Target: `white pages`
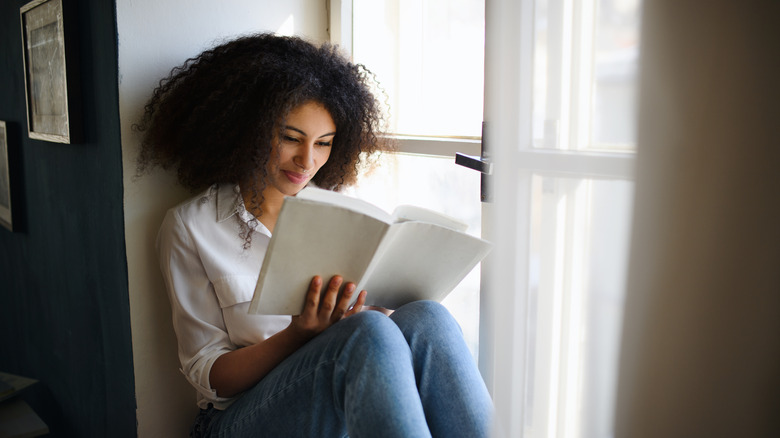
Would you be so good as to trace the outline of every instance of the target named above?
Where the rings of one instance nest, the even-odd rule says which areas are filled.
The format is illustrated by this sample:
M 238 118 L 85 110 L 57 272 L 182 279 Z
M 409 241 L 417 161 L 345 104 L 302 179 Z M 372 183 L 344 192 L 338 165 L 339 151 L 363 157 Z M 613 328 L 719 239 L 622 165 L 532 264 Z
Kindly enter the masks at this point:
M 366 304 L 393 309 L 408 302 L 424 299 L 440 301 L 486 256 L 491 247 L 490 243 L 465 233 L 466 225 L 455 219 L 421 207 L 399 206 L 392 216 L 370 203 L 330 191 L 307 187 L 295 197 L 286 197 L 263 263 L 249 313 L 293 315 L 301 314 L 311 279 L 320 274 L 325 286 L 332 275 L 341 275 L 345 281 L 357 283 L 357 292 L 364 289 L 368 292 Z

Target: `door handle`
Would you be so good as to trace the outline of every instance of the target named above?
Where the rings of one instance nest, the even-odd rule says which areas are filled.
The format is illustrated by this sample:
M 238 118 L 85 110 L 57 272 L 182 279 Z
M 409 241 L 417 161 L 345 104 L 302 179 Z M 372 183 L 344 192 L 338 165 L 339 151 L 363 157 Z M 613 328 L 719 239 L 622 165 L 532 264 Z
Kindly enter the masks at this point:
M 482 202 L 490 202 L 492 198 L 489 193 L 489 182 L 492 171 L 492 161 L 490 160 L 488 150 L 486 146 L 485 127 L 485 122 L 482 123 L 481 152 L 480 157 L 460 153 L 456 153 L 455 160 L 456 164 L 481 172 L 481 182 L 480 197 Z
M 456 164 L 475 170 L 488 175 L 492 174 L 492 163 L 486 158 L 463 154 L 461 153 L 456 153 Z

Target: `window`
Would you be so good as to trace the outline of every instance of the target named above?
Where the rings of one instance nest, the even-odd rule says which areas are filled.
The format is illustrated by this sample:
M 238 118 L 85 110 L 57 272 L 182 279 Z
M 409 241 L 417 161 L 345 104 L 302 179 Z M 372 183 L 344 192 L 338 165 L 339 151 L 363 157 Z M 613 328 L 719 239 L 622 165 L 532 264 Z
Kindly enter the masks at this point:
M 491 273 L 491 302 L 484 311 L 493 322 L 494 345 L 490 347 L 488 374 L 496 401 L 500 436 L 611 438 L 631 219 L 635 138 L 635 89 L 639 41 L 639 0 L 497 0 L 488 2 L 487 24 L 486 113 L 490 138 L 495 138 L 496 203 L 488 238 L 497 242 L 495 258 L 499 266 Z
M 627 263 L 632 183 L 624 180 L 553 175 L 547 172 L 532 172 L 530 182 L 531 213 L 528 264 L 527 303 L 525 343 L 529 354 L 525 367 L 528 382 L 524 392 L 525 402 L 524 437 L 611 437 L 622 315 L 625 275 Z
M 367 65 L 376 74 L 389 97 L 388 104 L 392 120 L 391 131 L 400 135 L 478 138 L 481 134 L 483 101 L 484 49 L 484 2 L 480 0 L 359 0 L 353 2 L 353 56 L 355 61 Z
M 534 146 L 544 148 L 586 150 L 633 150 L 635 123 L 634 111 L 639 32 L 638 0 L 585 0 L 581 1 L 539 0 L 534 2 L 533 115 L 533 130 Z
M 400 154 L 387 158 L 379 170 L 360 179 L 360 184 L 348 192 L 390 210 L 400 204 L 413 204 L 443 212 L 469 223 L 469 233 L 480 236 L 481 230 L 480 174 L 454 164 L 455 152 L 479 155 L 483 108 L 484 44 L 484 0 L 356 0 L 348 2 L 330 1 L 331 38 L 351 53 L 355 62 L 365 65 L 375 74 L 386 96 L 387 111 L 390 116 L 390 129 L 399 141 Z M 478 355 L 480 271 L 478 267 L 443 301 L 459 322 L 475 359 Z
M 633 193 L 635 137 L 636 72 L 639 53 L 640 0 L 486 0 L 482 2 L 425 0 L 331 1 L 332 17 L 334 4 L 348 5 L 349 25 L 330 27 L 342 41 L 347 34 L 355 60 L 372 68 L 389 94 L 388 104 L 402 152 L 389 169 L 376 173 L 374 186 L 358 187 L 359 195 L 388 208 L 400 203 L 414 203 L 472 219 L 472 231 L 496 243 L 487 292 L 479 297 L 478 274 L 463 283 L 468 292 L 456 292 L 448 305 L 461 323 L 473 349 L 479 350 L 480 366 L 496 401 L 499 436 L 548 437 L 611 437 Z M 482 93 L 495 172 L 496 203 L 480 206 L 478 196 L 479 174 L 452 165 L 454 151 L 479 156 Z M 478 306 L 483 317 L 478 331 L 473 316 Z M 476 66 L 486 69 L 484 79 L 477 77 Z

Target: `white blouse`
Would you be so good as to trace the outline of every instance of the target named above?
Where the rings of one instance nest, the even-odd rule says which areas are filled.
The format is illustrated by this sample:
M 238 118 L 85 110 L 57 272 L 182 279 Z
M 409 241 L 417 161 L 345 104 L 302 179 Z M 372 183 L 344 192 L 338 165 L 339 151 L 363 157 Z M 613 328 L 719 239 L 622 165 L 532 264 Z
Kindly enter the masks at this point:
M 220 355 L 232 350 L 260 342 L 287 327 L 291 320 L 290 316 L 249 315 L 248 309 L 266 250 L 271 237 L 270 231 L 245 209 L 238 187 L 233 185 L 215 185 L 199 195 L 169 210 L 158 233 L 157 244 L 161 268 L 172 308 L 173 324 L 178 342 L 178 352 L 182 372 L 198 392 L 198 406 L 205 409 L 210 402 L 218 409 L 225 409 L 235 398 L 219 398 L 209 384 L 210 367 Z M 245 249 L 239 220 L 254 230 L 250 247 Z

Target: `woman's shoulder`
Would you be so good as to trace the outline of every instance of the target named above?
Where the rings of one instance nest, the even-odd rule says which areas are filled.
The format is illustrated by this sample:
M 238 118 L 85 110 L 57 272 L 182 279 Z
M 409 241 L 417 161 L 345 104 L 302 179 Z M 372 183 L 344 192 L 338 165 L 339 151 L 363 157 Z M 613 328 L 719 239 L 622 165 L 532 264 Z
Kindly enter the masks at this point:
M 207 213 L 220 213 L 220 210 L 225 210 L 229 214 L 235 210 L 235 204 L 239 196 L 236 185 L 232 184 L 214 184 L 208 188 L 170 208 L 168 213 L 173 212 L 183 217 L 192 218 L 201 216 Z M 209 217 L 217 217 L 213 215 Z
M 202 227 L 207 227 L 218 224 L 235 213 L 238 197 L 237 186 L 230 184 L 216 184 L 172 207 L 167 211 L 165 222 L 176 222 L 188 228 L 193 226 Z

